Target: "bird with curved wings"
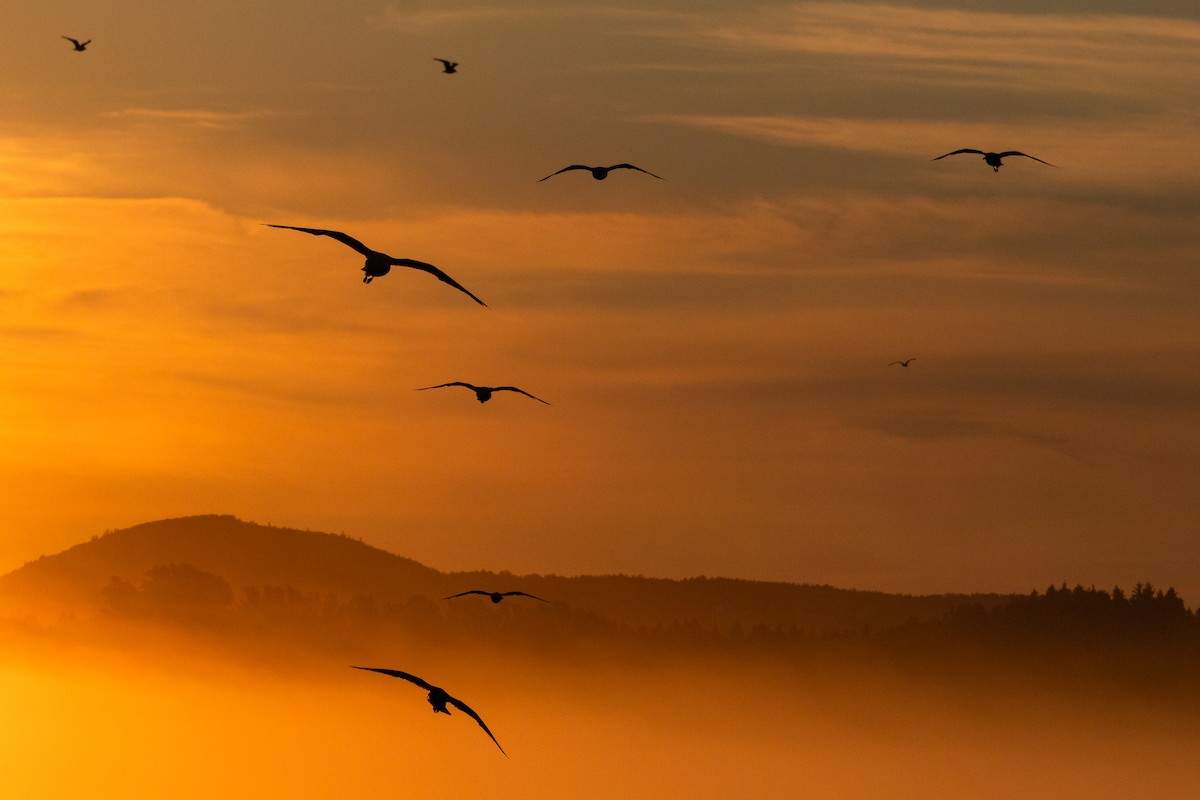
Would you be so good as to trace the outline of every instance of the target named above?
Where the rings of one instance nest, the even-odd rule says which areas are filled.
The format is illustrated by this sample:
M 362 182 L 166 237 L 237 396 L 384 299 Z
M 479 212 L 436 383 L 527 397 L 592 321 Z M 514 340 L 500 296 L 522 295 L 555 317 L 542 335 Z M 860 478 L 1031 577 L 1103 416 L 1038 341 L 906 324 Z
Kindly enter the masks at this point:
M 84 52 L 92 40 L 88 40 L 81 42 L 79 40 L 66 36 L 61 37 L 72 43 L 74 52 Z
M 634 165 L 625 163 L 605 167 L 601 166 L 594 167 L 577 164 L 568 166 L 539 180 L 541 182 L 564 172 L 574 170 L 586 170 L 591 172 L 592 177 L 596 180 L 605 180 L 608 176 L 609 172 L 619 169 L 631 169 L 639 171 L 664 181 L 662 177 Z
M 899 365 L 903 367 L 908 367 L 911 362 L 915 360 L 915 357 L 904 360 L 900 360 L 891 362 L 888 366 L 895 365 Z
M 409 681 L 429 692 L 427 699 L 433 709 L 434 713 L 450 714 L 446 704 L 452 705 L 469 716 L 473 718 L 507 758 L 507 755 L 483 720 L 480 715 L 459 699 L 455 698 L 443 689 L 435 686 L 414 675 L 393 669 L 353 666 L 352 668 L 379 673 Z
M 994 172 L 997 172 L 1002 165 L 1002 159 L 1011 156 L 1022 156 L 1050 166 L 1055 167 L 1054 165 L 1035 157 L 1019 151 L 987 152 L 976 149 L 965 148 L 950 152 L 930 160 L 939 160 L 948 156 L 965 153 L 981 154 L 986 164 L 992 167 Z
M 439 58 L 435 58 L 434 60 L 443 63 L 443 73 L 448 74 L 453 74 L 457 72 L 458 62 L 452 62 L 448 60 Z
M 514 596 L 522 596 L 548 603 L 551 602 L 544 599 L 522 591 L 496 592 L 490 592 L 482 590 L 469 590 L 443 598 L 447 600 L 473 594 L 488 596 L 493 604 L 499 604 L 505 597 Z
M 411 259 L 397 258 L 369 248 L 355 238 L 338 231 L 273 224 L 264 224 L 270 227 L 295 230 L 315 235 L 330 237 L 350 247 L 366 257 L 363 282 L 368 284 L 375 278 L 387 275 L 393 265 L 413 268 L 430 273 L 443 282 L 466 294 L 481 305 L 487 306 L 484 302 L 440 269 L 431 264 Z
M 512 391 L 522 394 L 545 404 L 551 404 L 546 401 L 529 393 L 522 389 L 512 386 L 503 386 L 493 387 L 477 386 L 465 382 L 457 381 L 434 386 L 417 388 L 418 391 L 456 386 L 461 386 L 469 389 L 475 393 L 477 399 L 481 404 L 489 401 L 494 393 L 500 391 Z

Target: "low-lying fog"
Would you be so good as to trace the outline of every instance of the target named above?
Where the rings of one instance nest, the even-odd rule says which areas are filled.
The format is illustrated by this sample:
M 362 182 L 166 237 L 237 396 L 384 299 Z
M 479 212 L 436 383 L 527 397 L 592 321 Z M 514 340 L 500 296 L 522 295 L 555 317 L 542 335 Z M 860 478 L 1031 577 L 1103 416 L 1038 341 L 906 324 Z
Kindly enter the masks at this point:
M 400 645 L 337 657 L 309 652 L 246 660 L 206 654 L 196 640 L 177 638 L 131 650 L 24 642 L 0 650 L 0 704 L 6 717 L 0 749 L 5 795 L 16 798 L 468 798 L 714 798 L 747 797 L 878 798 L 1085 798 L 1186 797 L 1200 787 L 1200 716 L 1192 710 L 1096 684 L 1057 687 L 1005 673 L 937 677 L 849 656 L 810 663 L 744 657 L 647 659 L 631 654 L 555 660 L 413 651 Z M 509 755 L 507 759 L 467 715 L 433 715 L 421 689 L 398 679 L 347 668 L 354 664 L 405 669 L 447 689 L 479 712 Z

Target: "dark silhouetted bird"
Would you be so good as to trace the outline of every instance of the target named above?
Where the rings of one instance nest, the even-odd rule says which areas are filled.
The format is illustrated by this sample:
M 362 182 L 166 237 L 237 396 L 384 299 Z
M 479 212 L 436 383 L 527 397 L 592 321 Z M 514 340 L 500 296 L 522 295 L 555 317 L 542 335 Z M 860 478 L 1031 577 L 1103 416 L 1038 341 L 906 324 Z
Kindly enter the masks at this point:
M 481 403 L 485 403 L 490 400 L 494 392 L 503 391 L 511 391 L 519 393 L 536 400 L 545 404 L 549 403 L 521 389 L 511 386 L 487 387 L 477 386 L 464 382 L 457 381 L 439 385 L 419 388 L 418 391 L 455 386 L 461 386 L 470 389 L 475 393 L 477 400 Z
M 904 360 L 900 360 L 892 362 L 888 365 L 899 365 L 903 367 L 908 367 L 911 362 L 915 360 L 915 357 Z
M 304 232 L 315 235 L 328 236 L 352 248 L 366 257 L 366 262 L 362 270 L 365 274 L 363 282 L 368 284 L 375 278 L 387 275 L 392 266 L 408 267 L 428 272 L 444 282 L 466 294 L 485 307 L 485 303 L 434 265 L 411 259 L 397 258 L 371 249 L 349 235 L 337 231 L 271 224 L 267 226 Z
M 959 149 L 930 160 L 939 160 L 948 156 L 963 153 L 973 153 L 982 155 L 986 164 L 992 167 L 994 172 L 997 172 L 1002 165 L 1002 159 L 1011 156 L 1023 156 L 1053 167 L 1056 166 L 1030 155 L 1017 151 L 1005 151 L 1000 153 L 990 152 L 986 152 L 975 149 Z
M 353 668 L 363 670 L 372 671 L 406 680 L 413 683 L 429 692 L 427 699 L 435 713 L 451 714 L 447 707 L 447 703 L 451 704 L 474 719 L 502 752 L 507 755 L 481 717 L 471 708 L 441 688 L 434 686 L 415 676 L 401 671 L 383 668 L 374 668 L 353 666 Z
M 443 598 L 444 599 L 452 599 L 473 594 L 488 596 L 493 604 L 499 604 L 505 597 L 512 596 L 522 596 L 527 597 L 544 602 L 551 602 L 541 598 L 521 591 L 499 592 L 489 592 L 482 590 L 471 590 Z
M 661 180 L 661 177 L 641 168 L 631 164 L 624 163 L 605 167 L 593 167 L 582 165 L 574 165 L 568 166 L 539 180 L 538 182 L 544 181 L 561 173 L 572 170 L 587 170 L 591 172 L 593 178 L 597 180 L 603 180 L 607 178 L 610 171 L 618 169 L 631 169 L 639 171 Z
M 452 62 L 445 59 L 435 58 L 434 60 L 443 64 L 443 72 L 447 74 L 453 74 L 457 72 L 458 62 Z
M 92 40 L 88 40 L 83 42 L 67 36 L 61 36 L 65 39 L 72 43 L 74 51 L 79 52 L 84 52 Z

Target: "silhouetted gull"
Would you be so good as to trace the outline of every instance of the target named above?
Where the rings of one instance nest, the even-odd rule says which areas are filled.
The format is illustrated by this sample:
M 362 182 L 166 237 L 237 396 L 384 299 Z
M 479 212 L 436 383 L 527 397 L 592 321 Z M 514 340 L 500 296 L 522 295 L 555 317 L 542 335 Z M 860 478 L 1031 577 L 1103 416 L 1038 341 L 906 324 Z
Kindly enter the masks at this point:
M 593 178 L 597 180 L 603 180 L 607 178 L 610 171 L 618 169 L 631 169 L 639 171 L 661 180 L 661 177 L 641 168 L 631 164 L 625 163 L 604 167 L 594 167 L 583 165 L 574 165 L 568 166 L 539 180 L 538 182 L 544 181 L 561 173 L 572 170 L 587 170 L 591 172 Z
M 992 167 L 994 172 L 997 172 L 1002 165 L 1002 159 L 1011 156 L 1023 156 L 1047 165 L 1054 167 L 1054 165 L 1019 151 L 1005 151 L 1000 153 L 990 152 L 986 152 L 975 149 L 959 149 L 930 160 L 939 160 L 948 156 L 963 153 L 973 153 L 982 155 L 985 163 Z
M 482 590 L 470 590 L 461 593 L 443 598 L 444 599 L 451 599 L 472 594 L 477 594 L 486 596 L 490 598 L 493 604 L 499 604 L 505 597 L 512 596 L 522 596 L 527 597 L 544 602 L 551 602 L 541 598 L 521 591 L 499 592 L 490 592 Z
M 447 708 L 447 703 L 451 704 L 473 718 L 503 753 L 507 755 L 494 736 L 482 719 L 474 710 L 441 688 L 434 686 L 415 676 L 401 671 L 383 668 L 374 668 L 353 666 L 353 668 L 375 672 L 403 679 L 415 684 L 429 692 L 427 699 L 435 713 L 451 714 Z
M 899 365 L 903 367 L 908 367 L 911 362 L 915 360 L 915 357 L 904 360 L 900 360 L 892 362 L 888 365 Z
M 519 388 L 512 386 L 506 386 L 490 387 L 476 386 L 465 382 L 457 381 L 439 385 L 419 388 L 417 391 L 455 386 L 463 386 L 473 391 L 480 403 L 485 403 L 491 399 L 493 393 L 499 391 L 512 391 L 522 394 L 545 404 L 549 403 Z
M 443 72 L 447 74 L 453 74 L 457 72 L 458 62 L 452 62 L 445 59 L 435 58 L 433 60 L 443 63 Z
M 349 235 L 337 231 L 271 224 L 266 224 L 267 226 L 304 232 L 315 235 L 329 236 L 349 246 L 366 257 L 366 262 L 362 270 L 365 274 L 363 283 L 370 283 L 374 278 L 387 275 L 392 266 L 403 266 L 425 271 L 466 294 L 480 304 L 487 306 L 484 302 L 432 264 L 410 259 L 398 258 L 370 249 Z
M 71 37 L 63 36 L 60 38 L 64 38 L 72 43 L 74 51 L 81 52 L 85 51 L 88 45 L 93 41 L 89 39 L 89 40 L 82 42 Z

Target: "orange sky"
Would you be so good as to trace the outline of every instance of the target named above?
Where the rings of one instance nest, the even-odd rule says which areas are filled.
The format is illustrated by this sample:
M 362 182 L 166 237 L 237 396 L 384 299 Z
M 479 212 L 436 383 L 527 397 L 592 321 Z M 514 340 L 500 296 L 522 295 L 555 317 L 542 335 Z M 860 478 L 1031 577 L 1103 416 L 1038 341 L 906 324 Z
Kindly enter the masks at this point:
M 899 591 L 1023 591 L 1053 582 L 1175 584 L 1193 606 L 1200 598 L 1200 328 L 1196 209 L 1200 207 L 1200 13 L 1192 2 L 1145 1 L 1136 17 L 1115 15 L 1120 3 L 993 3 L 735 5 L 658 0 L 622 9 L 578 3 L 265 2 L 154 5 L 118 1 L 17 4 L 0 33 L 6 78 L 0 98 L 0 440 L 0 572 L 109 528 L 200 512 L 351 534 L 442 569 L 742 576 Z M 486 310 L 426 275 L 403 269 L 364 287 L 359 256 L 332 240 L 262 227 L 262 222 L 341 229 L 384 251 L 437 264 L 490 304 Z M 465 390 L 412 391 L 451 380 L 518 385 L 551 402 L 549 407 L 509 393 L 481 407 Z M 975 156 L 929 159 L 959 147 L 1024 150 L 1057 166 L 1016 158 L 995 174 Z M 633 162 L 667 179 L 622 171 L 600 184 L 579 171 L 537 181 L 566 164 Z M 435 56 L 461 61 L 458 75 L 441 75 Z M 95 40 L 78 54 L 60 35 Z

